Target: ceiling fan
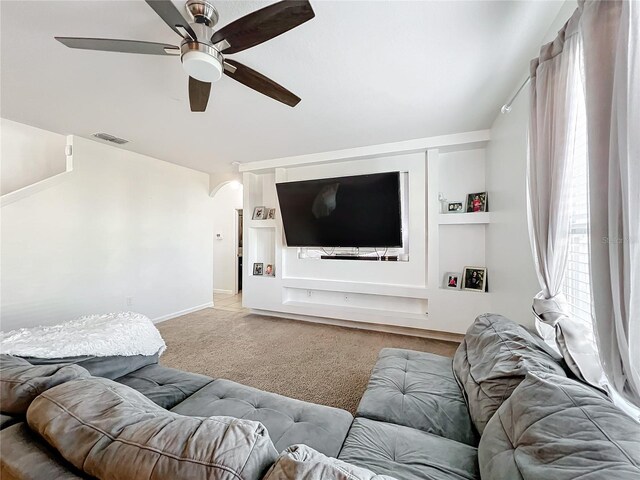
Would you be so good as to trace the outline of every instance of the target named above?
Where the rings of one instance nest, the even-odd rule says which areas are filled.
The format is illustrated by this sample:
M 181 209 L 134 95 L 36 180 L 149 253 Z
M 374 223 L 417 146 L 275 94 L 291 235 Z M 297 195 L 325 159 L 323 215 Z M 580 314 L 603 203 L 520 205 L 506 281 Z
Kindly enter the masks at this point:
M 218 30 L 214 28 L 220 16 L 215 8 L 208 0 L 188 0 L 185 7 L 193 21 L 187 21 L 170 0 L 144 0 L 170 28 L 183 38 L 179 47 L 167 44 L 128 40 L 92 38 L 54 37 L 69 48 L 130 53 L 175 56 L 180 55 L 183 68 L 189 76 L 189 96 L 191 111 L 202 112 L 206 110 L 212 83 L 220 79 L 223 73 L 250 88 L 292 107 L 296 106 L 301 99 L 285 88 L 256 71 L 234 60 L 228 59 L 226 55 L 237 53 L 267 41 L 288 31 L 315 17 L 309 1 L 281 1 L 251 13 Z

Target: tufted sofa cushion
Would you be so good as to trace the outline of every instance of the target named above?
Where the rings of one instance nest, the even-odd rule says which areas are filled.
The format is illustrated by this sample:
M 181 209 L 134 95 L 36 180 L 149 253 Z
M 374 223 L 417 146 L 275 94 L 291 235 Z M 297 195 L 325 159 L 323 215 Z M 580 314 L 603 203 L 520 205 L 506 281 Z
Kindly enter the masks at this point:
M 477 462 L 477 449 L 461 443 L 404 426 L 380 422 L 364 418 L 356 418 L 338 458 L 348 463 L 368 469 L 382 475 L 387 475 L 404 480 L 480 480 Z
M 486 424 L 498 408 L 522 381 L 527 373 L 533 371 L 545 372 L 566 376 L 561 357 L 554 352 L 540 339 L 518 324 L 500 315 L 494 314 L 484 314 L 479 316 L 469 328 L 454 357 L 453 365 L 455 373 L 464 389 L 470 415 L 478 431 L 482 434 Z
M 385 348 L 380 352 L 366 391 L 361 400 L 356 415 L 376 420 L 407 426 L 474 446 L 478 444 L 478 438 L 471 421 L 463 394 L 454 375 L 452 359 L 433 354 L 401 349 Z
M 89 372 L 80 366 L 74 365 L 46 365 L 34 366 L 22 358 L 1 354 L 0 359 L 0 408 L 3 413 L 13 415 L 24 415 L 32 401 L 41 393 L 52 387 L 71 380 L 90 377 Z M 11 420 L 3 418 L 3 423 Z
M 355 466 L 334 458 L 327 457 L 305 445 L 295 445 L 282 452 L 268 473 L 262 480 L 396 480 L 391 477 L 377 474 L 367 469 Z
M 598 391 L 586 385 L 562 376 L 542 373 L 530 373 L 513 392 L 510 398 L 502 404 L 485 428 L 478 450 L 482 478 L 497 480 L 525 480 L 542 479 L 565 480 L 575 479 L 588 480 L 637 480 L 640 476 L 640 424 L 628 417 Z
M 204 386 L 213 381 L 211 377 L 178 370 L 154 364 L 142 368 L 117 379 L 116 381 L 137 390 L 157 404 L 166 409 L 170 409 L 181 402 Z
M 129 387 L 107 379 L 93 378 L 68 382 L 48 390 L 33 401 L 27 412 L 28 425 L 51 445 L 69 462 L 86 473 L 102 480 L 170 480 L 185 478 L 217 480 L 259 480 L 277 458 L 277 453 L 264 427 L 258 422 L 222 417 L 201 418 L 184 416 L 169 412 Z
M 309 403 L 252 388 L 228 380 L 220 379 L 212 382 L 173 408 L 172 412 L 188 415 L 205 416 L 228 416 L 259 421 L 265 426 L 278 451 L 281 451 L 294 444 L 305 444 L 329 456 L 337 456 L 353 418 L 351 414 L 343 410 Z

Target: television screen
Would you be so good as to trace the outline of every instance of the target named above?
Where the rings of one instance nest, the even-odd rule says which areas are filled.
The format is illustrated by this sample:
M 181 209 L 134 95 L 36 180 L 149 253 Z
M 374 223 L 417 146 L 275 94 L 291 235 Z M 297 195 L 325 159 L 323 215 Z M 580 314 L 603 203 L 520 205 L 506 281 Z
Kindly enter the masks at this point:
M 399 172 L 384 173 L 282 183 L 277 183 L 276 186 L 287 245 L 293 247 L 402 247 L 402 233 L 400 176 Z

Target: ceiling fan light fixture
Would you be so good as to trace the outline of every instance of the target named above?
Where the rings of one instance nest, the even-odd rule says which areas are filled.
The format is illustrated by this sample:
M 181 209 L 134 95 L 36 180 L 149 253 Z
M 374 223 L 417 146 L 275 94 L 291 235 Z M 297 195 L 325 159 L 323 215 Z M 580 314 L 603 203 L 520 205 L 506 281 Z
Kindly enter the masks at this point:
M 181 57 L 183 68 L 188 75 L 202 82 L 211 83 L 215 82 L 221 78 L 224 70 L 222 56 L 214 49 L 210 46 L 194 42 L 186 43 L 182 48 L 182 55 Z
M 241 63 L 230 59 L 226 60 L 224 56 L 240 52 L 270 40 L 314 18 L 315 14 L 308 0 L 281 0 L 239 18 L 220 29 L 213 30 L 219 18 L 218 12 L 210 0 L 144 0 L 171 30 L 180 36 L 181 42 L 179 47 L 164 43 L 103 38 L 73 37 L 53 37 L 70 48 L 99 51 L 167 56 L 180 55 L 183 69 L 188 75 L 189 106 L 192 112 L 205 112 L 213 83 L 218 81 L 223 74 L 251 89 L 291 107 L 295 107 L 301 99 L 279 84 Z M 185 1 L 186 12 L 193 21 L 189 21 L 176 7 L 175 1 Z

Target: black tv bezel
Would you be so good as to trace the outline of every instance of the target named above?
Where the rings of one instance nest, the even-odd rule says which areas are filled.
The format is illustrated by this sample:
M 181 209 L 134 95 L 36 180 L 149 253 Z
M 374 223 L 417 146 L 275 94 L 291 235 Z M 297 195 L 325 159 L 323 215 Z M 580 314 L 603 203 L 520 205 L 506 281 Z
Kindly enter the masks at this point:
M 393 170 L 393 171 L 380 172 L 352 175 L 345 175 L 338 177 L 327 177 L 295 181 L 276 182 L 276 195 L 282 212 L 278 190 L 278 185 L 285 184 L 299 184 L 321 182 L 357 177 L 367 177 L 379 175 L 397 174 L 398 186 L 398 203 L 399 207 L 398 211 L 399 219 L 399 233 L 400 245 L 357 245 L 334 245 L 289 245 L 288 238 L 284 221 L 284 217 L 281 213 L 285 245 L 287 248 L 310 248 L 325 249 L 329 248 L 354 249 L 363 249 L 367 248 L 374 249 L 399 249 L 404 248 L 404 213 L 402 181 L 402 176 L 400 171 Z

